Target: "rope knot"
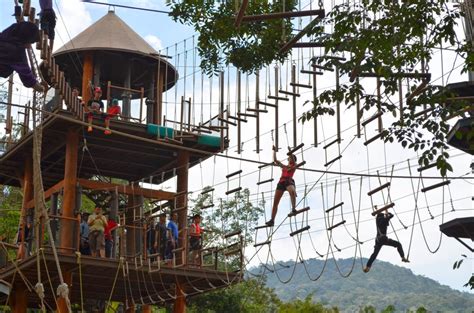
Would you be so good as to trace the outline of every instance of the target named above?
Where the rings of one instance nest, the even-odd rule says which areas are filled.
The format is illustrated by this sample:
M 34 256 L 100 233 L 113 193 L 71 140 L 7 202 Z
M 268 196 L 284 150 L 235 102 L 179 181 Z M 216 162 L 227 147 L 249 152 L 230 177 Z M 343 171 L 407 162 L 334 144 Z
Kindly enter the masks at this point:
M 63 283 L 59 285 L 57 289 L 57 296 L 61 297 L 66 299 L 68 296 L 69 292 L 68 285 L 65 283 Z
M 37 293 L 40 298 L 40 299 L 44 299 L 45 298 L 44 287 L 42 283 L 41 282 L 37 282 L 39 283 L 36 283 L 35 288 L 36 293 Z

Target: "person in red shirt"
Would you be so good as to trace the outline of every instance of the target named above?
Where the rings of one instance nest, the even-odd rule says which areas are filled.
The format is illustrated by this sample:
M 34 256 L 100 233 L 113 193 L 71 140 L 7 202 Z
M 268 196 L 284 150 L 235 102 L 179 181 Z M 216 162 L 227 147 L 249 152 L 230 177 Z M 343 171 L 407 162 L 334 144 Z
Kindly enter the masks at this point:
M 276 149 L 273 145 L 273 160 L 274 164 L 282 168 L 282 174 L 279 181 L 275 192 L 271 218 L 270 220 L 266 222 L 266 226 L 273 226 L 278 209 L 278 206 L 282 196 L 285 191 L 288 191 L 291 201 L 292 208 L 292 212 L 296 212 L 296 196 L 295 183 L 293 177 L 297 167 L 297 159 L 295 155 L 291 154 L 288 157 L 288 165 L 285 165 L 278 161 L 276 157 Z
M 109 135 L 112 133 L 110 129 L 110 119 L 119 116 L 121 113 L 121 109 L 119 105 L 118 104 L 118 99 L 116 99 L 114 98 L 111 103 L 111 104 L 108 108 L 106 117 L 105 118 L 105 125 L 106 129 L 104 133 L 107 135 Z
M 112 231 L 114 231 L 118 226 L 114 219 L 109 217 L 104 231 L 105 243 L 105 254 L 106 258 L 110 258 L 112 257 L 112 253 L 114 241 L 114 239 L 112 235 Z
M 202 246 L 201 238 L 202 230 L 200 225 L 201 221 L 202 218 L 201 218 L 200 214 L 196 214 L 192 217 L 193 222 L 190 226 L 190 240 L 191 260 L 192 264 L 196 265 L 200 265 L 200 255 L 199 251 L 201 250 Z

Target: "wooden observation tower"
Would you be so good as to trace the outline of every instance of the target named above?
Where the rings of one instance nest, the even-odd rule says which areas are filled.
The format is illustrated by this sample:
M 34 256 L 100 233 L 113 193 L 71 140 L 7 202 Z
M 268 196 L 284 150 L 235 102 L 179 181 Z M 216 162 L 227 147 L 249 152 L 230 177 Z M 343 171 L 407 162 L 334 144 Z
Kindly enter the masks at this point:
M 55 96 L 49 109 L 32 105 L 21 108 L 26 116 L 42 111 L 43 117 L 39 124 L 42 128 L 41 173 L 46 201 L 50 199 L 49 219 L 57 249 L 57 257 L 45 237 L 43 216 L 36 216 L 33 188 L 37 181 L 33 174 L 34 135 L 27 126 L 20 139 L 8 145 L 6 151 L 0 158 L 0 183 L 21 188 L 24 196 L 21 209 L 21 227 L 23 235 L 28 221 L 43 221 L 34 225 L 40 235 L 20 259 L 8 262 L 0 268 L 1 300 L 9 302 L 13 312 L 26 312 L 28 308 L 39 308 L 42 299 L 48 309 L 67 312 L 69 304 L 84 305 L 89 300 L 123 302 L 128 312 L 135 312 L 136 305 L 142 305 L 142 312 L 151 312 L 150 304 L 174 303 L 174 312 L 185 312 L 186 297 L 227 286 L 240 280 L 241 271 L 220 271 L 218 254 L 228 253 L 223 249 L 210 249 L 207 253 L 215 263 L 192 266 L 188 264 L 188 212 L 187 205 L 189 168 L 227 148 L 228 142 L 222 131 L 218 135 L 201 133 L 181 124 L 179 130 L 167 127 L 163 124 L 162 93 L 174 86 L 178 78 L 177 70 L 112 11 L 52 54 L 44 33 L 37 47 L 41 52 L 42 63 L 40 67 L 42 75 L 55 90 Z M 106 210 L 121 224 L 115 235 L 118 243 L 111 258 L 96 258 L 79 254 L 81 199 L 83 194 L 106 200 Z M 148 255 L 145 237 L 146 225 L 144 202 L 156 205 L 148 214 L 159 213 L 164 210 L 178 213 L 179 241 L 171 263 L 165 264 L 156 256 Z M 111 120 L 112 135 L 104 135 L 104 119 L 94 117 L 93 132 L 87 132 L 84 109 L 71 89 L 77 86 L 86 102 L 90 99 L 93 88 L 100 86 L 104 92 L 103 102 L 116 98 L 121 99 L 122 118 Z M 152 186 L 175 177 L 177 182 L 175 192 L 159 190 Z M 68 285 L 69 297 L 57 296 L 56 289 L 62 281 Z M 22 14 L 34 22 L 34 8 L 29 9 L 29 1 L 25 1 Z M 242 262 L 242 241 L 233 247 Z M 42 283 L 43 291 L 38 290 L 36 283 Z

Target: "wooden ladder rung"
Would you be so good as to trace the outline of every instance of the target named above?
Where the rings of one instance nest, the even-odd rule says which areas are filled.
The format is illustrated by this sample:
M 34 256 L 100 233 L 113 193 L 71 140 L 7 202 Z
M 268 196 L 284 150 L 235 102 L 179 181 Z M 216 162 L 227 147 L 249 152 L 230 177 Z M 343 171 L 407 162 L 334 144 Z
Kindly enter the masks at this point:
M 279 93 L 285 94 L 291 96 L 299 97 L 302 96 L 298 93 L 294 93 L 289 91 L 282 90 L 279 90 Z
M 369 139 L 365 142 L 364 143 L 365 147 L 366 146 L 378 139 L 381 138 L 382 134 L 381 132 L 379 133 L 373 137 Z
M 258 226 L 255 227 L 255 231 L 256 230 L 265 228 L 272 227 L 265 224 L 264 225 Z
M 292 154 L 297 151 L 303 147 L 304 147 L 304 143 L 302 143 L 298 145 L 290 150 L 289 151 L 287 154 L 288 156 Z
M 305 88 L 312 89 L 312 86 L 307 84 L 295 83 L 291 83 L 290 81 L 290 85 L 296 87 Z
M 224 194 L 228 195 L 242 190 L 242 187 L 238 187 L 231 190 L 225 192 L 227 193 Z
M 255 118 L 258 116 L 254 114 L 244 113 L 238 113 L 237 112 L 238 116 L 251 117 Z
M 334 225 L 331 226 L 326 230 L 330 231 L 337 227 L 346 223 L 346 220 L 342 220 L 342 221 Z
M 236 171 L 227 175 L 226 176 L 227 179 L 234 176 L 242 173 L 243 171 L 244 170 L 239 170 L 237 171 Z
M 293 237 L 293 236 L 298 234 L 302 232 L 310 229 L 310 228 L 309 224 L 308 226 L 306 226 L 300 229 L 294 231 L 290 233 L 290 236 Z
M 240 230 L 237 230 L 224 234 L 224 238 L 226 239 L 234 236 L 239 235 L 242 233 L 242 230 L 238 229 Z
M 304 74 L 320 75 L 322 75 L 325 73 L 318 71 L 303 70 L 299 71 Z
M 222 118 L 218 117 L 218 120 L 225 123 L 235 126 L 237 126 L 237 123 L 229 121 L 229 120 Z
M 238 117 L 232 116 L 228 116 L 229 119 L 231 119 L 242 122 L 246 123 L 249 122 L 245 119 L 240 118 Z
M 325 70 L 332 72 L 334 72 L 334 69 L 330 67 L 319 65 L 315 64 L 311 64 L 312 67 L 315 68 Z
M 395 203 L 391 203 L 387 205 L 386 205 L 381 208 L 377 209 L 371 213 L 373 217 L 374 216 L 375 216 L 380 213 L 395 206 Z
M 272 107 L 276 108 L 277 106 L 278 105 L 262 101 L 258 101 L 259 106 L 260 105 L 263 105 Z
M 271 241 L 269 240 L 266 241 L 254 244 L 254 247 L 262 246 L 268 244 L 270 244 Z
M 224 250 L 230 250 L 240 245 L 240 242 L 236 242 L 234 243 L 233 243 L 225 247 Z
M 336 60 L 341 61 L 345 61 L 346 59 L 345 57 L 331 56 L 326 55 L 319 57 L 323 59 Z
M 274 180 L 275 179 L 272 178 L 262 181 L 257 182 L 257 185 L 260 185 L 274 181 Z
M 268 98 L 271 99 L 276 100 L 289 101 L 289 98 L 276 96 L 269 95 Z
M 200 128 L 192 128 L 192 131 L 195 131 L 203 133 L 212 134 L 212 131 Z
M 203 195 L 214 191 L 216 189 L 212 188 L 208 188 L 210 189 L 207 189 L 201 192 L 201 195 Z
M 202 206 L 201 209 L 204 209 L 202 210 L 207 209 L 213 207 L 215 206 L 213 205 L 215 204 L 211 203 L 210 204 Z
M 304 166 L 306 163 L 306 161 L 303 161 L 299 163 L 296 165 L 296 169 L 297 168 Z
M 232 255 L 238 254 L 241 253 L 242 250 L 239 248 L 240 249 L 229 250 L 231 251 L 226 251 L 224 254 L 226 257 Z
M 260 113 L 268 113 L 268 110 L 264 109 L 251 108 L 247 108 L 247 111 L 251 112 Z
M 421 192 L 425 193 L 426 192 L 443 186 L 448 185 L 450 184 L 450 180 L 447 180 L 442 182 L 426 187 L 421 189 Z
M 332 145 L 338 142 L 339 140 L 339 138 L 336 138 L 336 139 L 330 142 L 324 146 L 323 145 L 323 149 L 326 149 Z
M 420 167 L 416 170 L 419 172 L 422 172 L 423 171 L 437 166 L 437 163 L 433 163 L 429 164 L 425 166 Z
M 386 183 L 372 190 L 367 193 L 368 196 L 371 196 L 376 193 L 384 189 L 385 188 L 389 187 L 392 184 L 389 182 Z
M 326 167 L 330 165 L 338 160 L 342 158 L 342 155 L 340 155 L 335 158 L 329 161 L 325 164 L 323 165 Z
M 288 214 L 288 217 L 292 217 L 297 215 L 301 213 L 303 213 L 309 210 L 310 208 L 311 207 L 306 207 L 299 210 L 294 211 L 296 212 L 292 212 Z
M 228 126 L 209 126 L 209 129 L 214 130 L 225 130 L 229 128 Z
M 333 210 L 337 208 L 342 206 L 344 203 L 345 202 L 341 202 L 337 204 L 332 207 L 325 210 L 326 213 L 328 213 Z
M 265 168 L 265 167 L 273 165 L 273 162 L 269 163 L 263 164 L 257 167 L 260 169 Z
M 365 127 L 368 124 L 378 118 L 382 116 L 383 114 L 383 112 L 379 112 L 375 114 L 366 120 L 361 123 L 361 125 Z

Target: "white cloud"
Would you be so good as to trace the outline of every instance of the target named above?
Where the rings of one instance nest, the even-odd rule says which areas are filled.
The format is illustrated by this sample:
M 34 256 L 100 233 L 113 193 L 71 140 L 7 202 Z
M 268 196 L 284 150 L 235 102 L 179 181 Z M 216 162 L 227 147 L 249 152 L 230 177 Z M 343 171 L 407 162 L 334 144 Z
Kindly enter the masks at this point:
M 163 47 L 161 39 L 154 35 L 146 35 L 144 38 L 154 49 L 158 51 L 162 49 Z
M 57 13 L 56 39 L 55 50 L 59 48 L 73 38 L 92 24 L 92 18 L 84 3 L 79 0 L 61 0 L 56 3 L 59 7 L 59 11 L 55 4 L 55 9 Z

